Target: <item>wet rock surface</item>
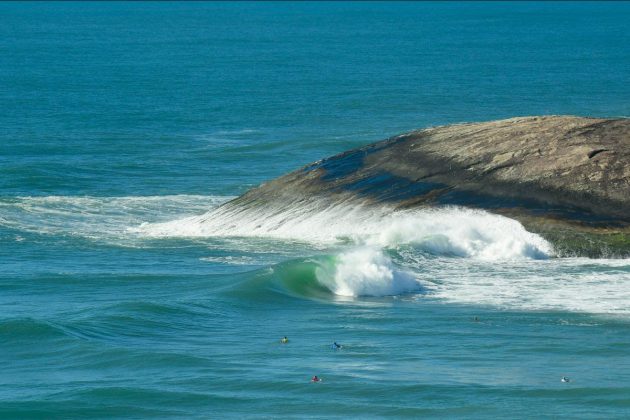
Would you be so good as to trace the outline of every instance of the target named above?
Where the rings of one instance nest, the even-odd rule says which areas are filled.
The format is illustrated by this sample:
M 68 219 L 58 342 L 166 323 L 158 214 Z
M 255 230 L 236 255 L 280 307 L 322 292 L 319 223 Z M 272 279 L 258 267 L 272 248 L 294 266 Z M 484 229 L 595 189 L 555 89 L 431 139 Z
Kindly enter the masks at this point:
M 268 208 L 315 204 L 318 208 L 353 202 L 365 206 L 389 206 L 393 210 L 430 206 L 459 205 L 484 209 L 518 219 L 529 229 L 542 234 L 568 253 L 573 249 L 580 255 L 630 254 L 630 119 L 607 119 L 566 116 L 544 116 L 515 118 L 489 122 L 460 124 L 423 129 L 404 134 L 319 161 L 253 189 L 242 196 L 224 205 L 226 211 L 254 211 L 262 206 Z

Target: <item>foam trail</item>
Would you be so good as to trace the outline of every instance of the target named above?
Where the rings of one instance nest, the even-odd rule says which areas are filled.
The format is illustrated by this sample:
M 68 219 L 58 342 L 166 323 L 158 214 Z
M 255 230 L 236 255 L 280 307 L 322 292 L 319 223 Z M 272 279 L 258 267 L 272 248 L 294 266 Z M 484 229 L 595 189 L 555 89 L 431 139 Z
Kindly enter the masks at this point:
M 462 259 L 455 265 L 446 259 L 436 258 L 429 265 L 424 262 L 409 265 L 423 268 L 417 272 L 418 279 L 433 298 L 453 303 L 491 306 L 506 309 L 533 311 L 563 311 L 599 314 L 630 315 L 630 260 L 593 260 L 585 258 L 562 258 L 543 261 L 524 260 L 490 263 L 472 259 Z
M 127 238 L 134 235 L 128 228 L 148 220 L 160 221 L 197 213 L 227 201 L 230 197 L 186 195 L 171 195 L 167 196 L 136 196 L 114 197 L 74 196 L 52 196 L 12 197 L 0 199 L 0 226 L 31 233 L 77 236 L 98 239 Z

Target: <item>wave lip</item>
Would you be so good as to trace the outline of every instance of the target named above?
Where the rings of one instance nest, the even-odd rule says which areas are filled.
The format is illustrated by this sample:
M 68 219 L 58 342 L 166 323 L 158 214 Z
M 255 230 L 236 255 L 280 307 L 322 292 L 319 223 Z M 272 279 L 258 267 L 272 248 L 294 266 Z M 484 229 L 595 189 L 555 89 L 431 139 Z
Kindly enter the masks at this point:
M 399 268 L 386 253 L 374 248 L 363 247 L 336 255 L 322 255 L 311 258 L 286 261 L 268 268 L 260 269 L 253 273 L 241 275 L 241 280 L 234 281 L 224 289 L 228 294 L 261 302 L 267 301 L 277 303 L 276 299 L 278 295 L 311 300 L 334 301 L 346 298 L 395 296 L 413 293 L 421 293 L 425 290 L 412 273 Z
M 345 252 L 335 257 L 334 265 L 326 264 L 318 266 L 315 272 L 317 280 L 336 295 L 348 297 L 369 296 L 386 296 L 397 295 L 420 290 L 420 284 L 411 273 L 396 268 L 389 257 L 380 250 L 368 247 L 363 247 Z

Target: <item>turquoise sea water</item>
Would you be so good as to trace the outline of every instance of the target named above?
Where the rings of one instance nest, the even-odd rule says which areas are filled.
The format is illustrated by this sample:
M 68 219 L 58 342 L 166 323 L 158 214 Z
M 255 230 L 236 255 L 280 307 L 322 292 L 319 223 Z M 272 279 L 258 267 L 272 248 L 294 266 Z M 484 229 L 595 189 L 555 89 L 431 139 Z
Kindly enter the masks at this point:
M 459 209 L 409 214 L 397 218 L 376 214 L 287 209 L 284 220 L 262 221 L 262 234 L 252 235 L 260 221 L 198 217 L 259 183 L 326 156 L 408 130 L 440 124 L 542 114 L 630 116 L 630 3 L 147 3 L 0 3 L 0 418 L 423 417 L 537 417 L 626 418 L 630 408 L 630 261 L 615 259 L 556 258 L 546 242 L 506 218 Z M 329 348 L 334 340 L 344 345 L 339 351 Z M 313 374 L 324 380 L 311 384 Z

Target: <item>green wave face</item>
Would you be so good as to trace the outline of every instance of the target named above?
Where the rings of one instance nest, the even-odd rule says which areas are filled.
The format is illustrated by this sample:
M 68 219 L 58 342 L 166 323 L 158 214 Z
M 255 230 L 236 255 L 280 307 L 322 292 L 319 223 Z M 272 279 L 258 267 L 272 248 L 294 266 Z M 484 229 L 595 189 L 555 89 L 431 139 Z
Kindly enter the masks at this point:
M 335 295 L 332 289 L 321 281 L 322 271 L 328 269 L 334 269 L 336 257 L 327 255 L 311 258 L 289 260 L 271 267 L 259 269 L 254 273 L 243 273 L 240 279 L 225 291 L 230 296 L 252 300 L 258 302 L 276 302 L 279 298 L 284 297 L 330 301 L 335 299 Z
M 230 293 L 236 293 L 241 297 L 248 297 L 258 300 L 273 299 L 279 295 L 316 300 L 353 300 L 357 298 L 395 296 L 423 291 L 420 283 L 411 272 L 401 267 L 391 259 L 395 252 L 368 247 L 358 247 L 333 255 L 323 255 L 310 258 L 292 260 L 278 264 L 270 268 L 259 270 L 255 276 L 237 283 Z
M 273 289 L 286 294 L 293 296 L 314 299 L 320 299 L 329 300 L 334 298 L 334 292 L 333 285 L 322 280 L 327 272 L 334 269 L 336 262 L 336 257 L 328 255 L 314 258 L 289 261 L 278 265 L 274 269 L 272 285 Z

